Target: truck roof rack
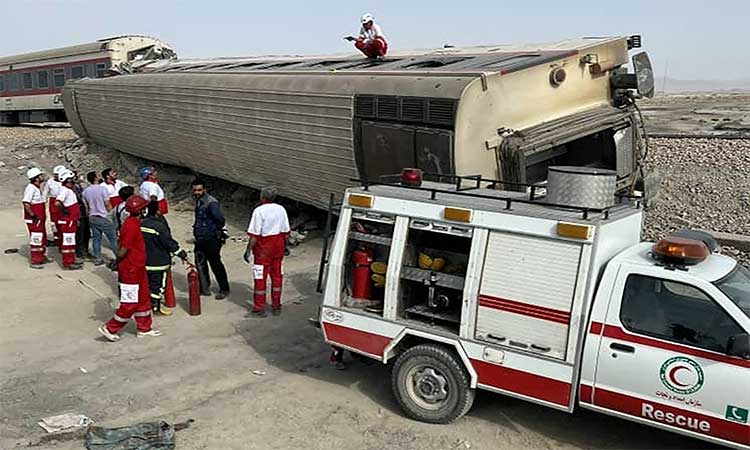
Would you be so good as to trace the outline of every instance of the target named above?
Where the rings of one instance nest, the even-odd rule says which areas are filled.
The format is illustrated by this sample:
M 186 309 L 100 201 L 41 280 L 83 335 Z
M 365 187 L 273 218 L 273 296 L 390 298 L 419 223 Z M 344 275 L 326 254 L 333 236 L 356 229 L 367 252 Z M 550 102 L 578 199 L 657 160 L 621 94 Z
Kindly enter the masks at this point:
M 620 202 L 604 208 L 593 208 L 551 203 L 537 200 L 537 189 L 546 189 L 544 185 L 536 184 L 518 183 L 484 178 L 479 175 L 470 175 L 466 176 L 431 173 L 422 173 L 423 180 L 440 183 L 444 180 L 450 180 L 449 184 L 454 186 L 456 190 L 450 190 L 426 186 L 412 186 L 401 184 L 400 179 L 401 175 L 383 175 L 376 181 L 354 178 L 349 181 L 359 183 L 366 192 L 373 186 L 385 186 L 422 191 L 430 193 L 430 200 L 436 200 L 437 194 L 456 195 L 505 202 L 504 209 L 511 210 L 513 202 L 551 208 L 555 208 L 582 213 L 582 220 L 588 220 L 590 214 L 602 214 L 604 220 L 608 219 L 610 210 L 625 201 L 642 199 L 641 197 L 626 195 L 615 195 Z M 498 195 L 491 195 L 473 192 L 480 189 L 495 189 L 499 186 L 509 186 L 528 189 L 528 199 Z

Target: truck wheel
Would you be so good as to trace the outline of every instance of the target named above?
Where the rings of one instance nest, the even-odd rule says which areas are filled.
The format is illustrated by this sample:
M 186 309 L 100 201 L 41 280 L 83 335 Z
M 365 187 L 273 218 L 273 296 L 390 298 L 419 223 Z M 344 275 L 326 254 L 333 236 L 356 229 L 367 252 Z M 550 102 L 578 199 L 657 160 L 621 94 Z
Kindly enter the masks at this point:
M 430 344 L 423 344 L 411 348 L 399 356 L 392 369 L 392 389 L 399 404 L 409 417 L 424 422 L 440 424 L 449 423 L 461 417 L 468 412 L 473 403 L 475 392 L 470 386 L 470 379 L 460 359 L 451 351 L 441 346 Z

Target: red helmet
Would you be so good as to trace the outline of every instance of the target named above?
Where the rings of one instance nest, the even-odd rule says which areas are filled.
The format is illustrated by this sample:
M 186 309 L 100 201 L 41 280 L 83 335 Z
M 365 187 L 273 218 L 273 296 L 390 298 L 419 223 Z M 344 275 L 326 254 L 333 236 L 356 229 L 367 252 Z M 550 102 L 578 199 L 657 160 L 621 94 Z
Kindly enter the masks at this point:
M 133 195 L 126 201 L 125 208 L 129 213 L 133 214 L 137 214 L 151 202 L 138 195 Z

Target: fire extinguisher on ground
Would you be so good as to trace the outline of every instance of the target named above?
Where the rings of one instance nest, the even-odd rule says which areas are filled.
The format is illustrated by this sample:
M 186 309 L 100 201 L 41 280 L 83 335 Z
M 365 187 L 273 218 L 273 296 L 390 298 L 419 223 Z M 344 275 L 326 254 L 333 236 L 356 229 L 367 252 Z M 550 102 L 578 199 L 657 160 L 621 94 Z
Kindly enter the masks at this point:
M 201 315 L 201 308 L 200 287 L 198 271 L 194 265 L 190 264 L 187 269 L 188 290 L 189 298 L 189 314 L 192 316 Z
M 353 252 L 352 259 L 353 266 L 352 275 L 352 299 L 369 300 L 372 296 L 371 272 L 370 265 L 373 261 L 374 254 L 372 249 L 363 247 Z

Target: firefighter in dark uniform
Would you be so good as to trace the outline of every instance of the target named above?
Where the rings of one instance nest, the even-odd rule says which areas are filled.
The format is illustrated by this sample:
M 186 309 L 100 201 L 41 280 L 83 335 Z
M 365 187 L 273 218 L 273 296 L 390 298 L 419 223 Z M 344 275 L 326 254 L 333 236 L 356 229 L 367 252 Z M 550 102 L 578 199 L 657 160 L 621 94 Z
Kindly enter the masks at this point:
M 159 213 L 158 202 L 153 201 L 149 204 L 147 215 L 141 220 L 141 229 L 146 247 L 146 269 L 148 276 L 153 313 L 166 316 L 171 315 L 173 311 L 162 304 L 167 280 L 167 272 L 171 267 L 172 256 L 177 256 L 185 263 L 187 263 L 187 254 L 172 237 L 170 229 L 166 221 Z

